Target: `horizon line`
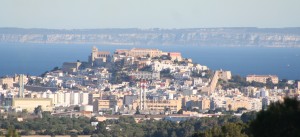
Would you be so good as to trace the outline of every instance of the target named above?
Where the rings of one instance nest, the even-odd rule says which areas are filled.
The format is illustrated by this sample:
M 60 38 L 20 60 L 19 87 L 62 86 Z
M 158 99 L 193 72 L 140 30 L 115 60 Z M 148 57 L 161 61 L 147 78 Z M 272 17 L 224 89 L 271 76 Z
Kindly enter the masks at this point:
M 229 29 L 240 29 L 244 28 L 255 29 L 299 29 L 300 27 L 300 26 L 298 27 L 195 27 L 177 28 L 168 28 L 160 27 L 162 28 L 156 27 L 148 28 L 130 27 L 127 28 L 123 27 L 119 27 L 95 28 L 70 28 L 72 29 L 64 28 L 42 28 L 36 27 L 38 28 L 30 27 L 0 27 L 0 29 L 37 29 L 54 30 L 96 30 L 113 29 L 130 29 L 147 30 L 153 30 L 157 29 L 162 30 L 173 30 L 190 29 L 214 29 L 218 28 Z

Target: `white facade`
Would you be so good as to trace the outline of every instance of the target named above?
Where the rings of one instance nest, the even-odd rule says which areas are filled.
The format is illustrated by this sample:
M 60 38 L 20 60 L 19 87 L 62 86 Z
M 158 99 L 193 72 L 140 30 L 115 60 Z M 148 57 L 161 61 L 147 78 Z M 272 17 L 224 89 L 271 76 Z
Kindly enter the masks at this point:
M 67 92 L 65 93 L 64 94 L 64 104 L 65 106 L 69 106 L 71 102 L 71 93 Z
M 197 94 L 197 90 L 185 89 L 187 90 L 183 90 L 183 95 L 185 96 L 189 96 Z
M 80 95 L 80 104 L 83 105 L 87 105 L 88 103 L 89 98 L 89 94 L 84 92 L 81 92 Z
M 185 79 L 189 79 L 191 74 L 189 71 L 185 71 L 187 72 L 178 72 L 173 74 L 174 78 L 177 79 L 181 79 L 179 80 Z
M 48 98 L 52 99 L 52 104 L 56 104 L 57 103 L 57 99 L 55 98 L 55 94 L 49 93 L 47 93 L 46 96 L 46 98 Z M 45 91 L 44 93 L 46 93 Z
M 162 63 L 158 61 L 154 61 L 156 62 L 153 62 L 151 66 L 153 71 L 161 71 L 165 69 L 170 69 L 172 73 L 174 70 L 175 72 L 175 67 L 173 67 L 173 64 L 169 63 Z
M 77 92 L 72 92 L 71 95 L 71 105 L 79 105 L 79 93 Z
M 262 100 L 258 99 L 251 99 L 249 100 L 251 104 L 251 111 L 257 111 L 257 112 L 261 110 L 262 108 Z
M 202 70 L 203 71 L 208 70 L 208 67 L 207 66 L 203 66 L 199 64 L 197 64 L 196 67 L 198 70 Z
M 169 93 L 168 99 L 171 100 L 175 99 L 174 98 L 174 97 L 173 93 Z
M 41 94 L 41 98 L 47 98 L 47 93 L 46 92 L 42 92 Z
M 55 93 L 57 94 L 57 106 L 60 106 L 64 104 L 64 93 L 60 92 Z
M 267 97 L 269 96 L 269 92 L 267 90 L 263 89 L 261 89 L 260 94 L 261 92 L 261 97 L 264 97 L 262 98 Z

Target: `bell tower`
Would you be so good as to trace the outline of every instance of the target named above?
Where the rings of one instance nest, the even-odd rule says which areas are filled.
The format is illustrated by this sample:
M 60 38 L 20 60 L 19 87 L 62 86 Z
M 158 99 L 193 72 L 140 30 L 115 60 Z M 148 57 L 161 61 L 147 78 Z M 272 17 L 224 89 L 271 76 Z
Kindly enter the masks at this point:
M 93 66 L 95 59 L 96 57 L 97 59 L 98 49 L 94 46 L 93 46 L 91 55 L 89 57 L 89 63 Z

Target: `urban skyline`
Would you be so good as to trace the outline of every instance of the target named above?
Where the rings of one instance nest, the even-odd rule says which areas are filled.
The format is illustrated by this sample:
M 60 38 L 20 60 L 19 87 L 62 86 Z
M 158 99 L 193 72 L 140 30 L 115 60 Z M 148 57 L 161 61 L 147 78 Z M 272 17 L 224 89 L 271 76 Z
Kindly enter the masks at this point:
M 300 1 L 293 0 L 180 0 L 54 0 L 1 0 L 0 5 L 0 109 L 0 136 L 16 137 L 23 136 L 102 137 L 238 137 L 284 136 L 289 137 L 300 136 L 300 122 L 298 117 L 300 113 L 300 16 Z

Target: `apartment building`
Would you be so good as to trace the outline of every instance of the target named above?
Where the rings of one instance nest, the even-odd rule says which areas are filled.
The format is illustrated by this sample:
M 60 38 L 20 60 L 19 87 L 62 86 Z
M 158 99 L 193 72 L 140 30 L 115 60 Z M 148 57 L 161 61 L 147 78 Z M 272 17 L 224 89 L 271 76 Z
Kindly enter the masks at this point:
M 266 83 L 269 78 L 274 84 L 277 84 L 279 82 L 279 78 L 275 75 L 249 75 L 246 77 L 246 81 L 251 82 L 253 81 L 262 83 Z

